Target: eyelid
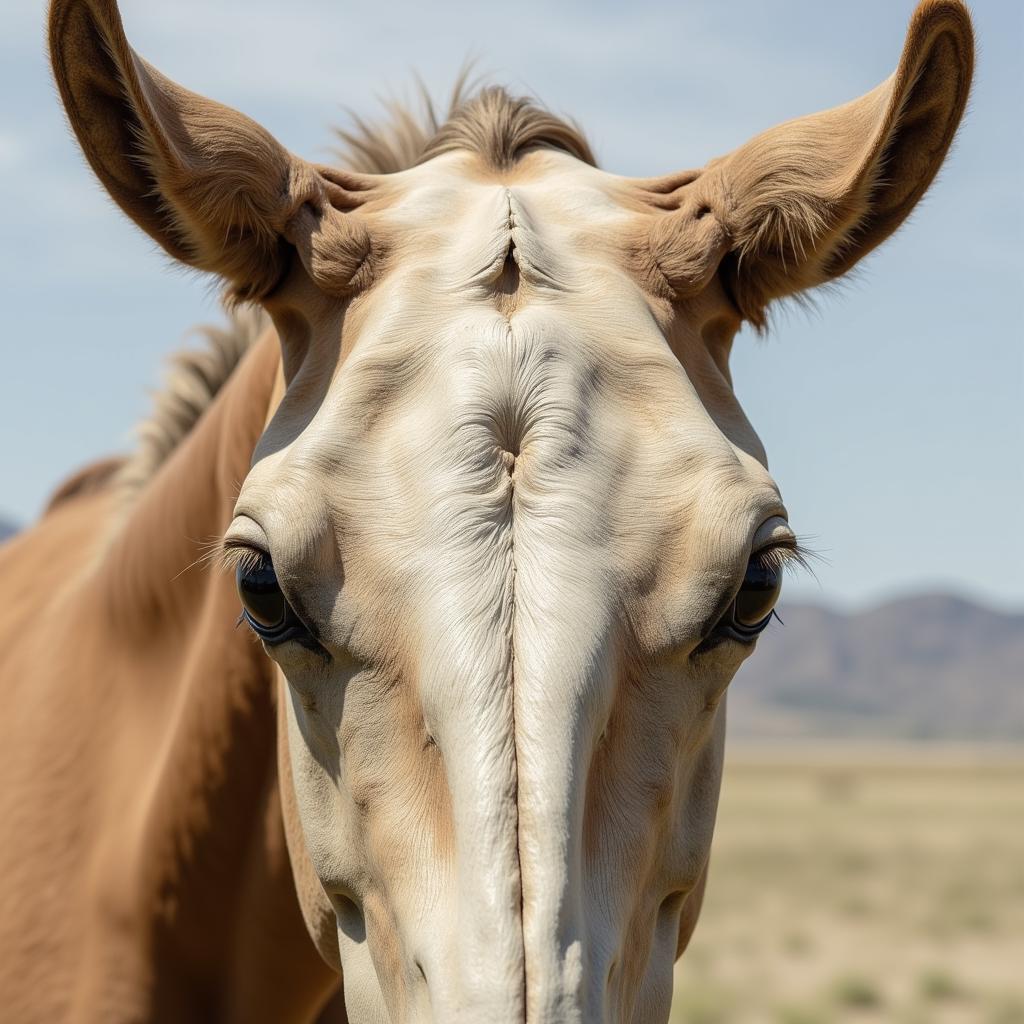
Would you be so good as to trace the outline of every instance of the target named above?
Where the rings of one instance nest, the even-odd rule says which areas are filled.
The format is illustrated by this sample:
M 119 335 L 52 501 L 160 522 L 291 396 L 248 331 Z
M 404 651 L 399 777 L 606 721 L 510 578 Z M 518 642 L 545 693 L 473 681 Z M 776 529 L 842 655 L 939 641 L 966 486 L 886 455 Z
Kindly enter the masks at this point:
M 781 515 L 775 515 L 766 520 L 757 530 L 751 542 L 751 555 L 756 556 L 760 551 L 770 548 L 797 548 L 797 538 L 785 517 Z
M 257 521 L 245 514 L 236 512 L 231 524 L 225 533 L 221 543 L 224 549 L 246 546 L 269 554 L 270 547 L 268 538 L 264 530 Z

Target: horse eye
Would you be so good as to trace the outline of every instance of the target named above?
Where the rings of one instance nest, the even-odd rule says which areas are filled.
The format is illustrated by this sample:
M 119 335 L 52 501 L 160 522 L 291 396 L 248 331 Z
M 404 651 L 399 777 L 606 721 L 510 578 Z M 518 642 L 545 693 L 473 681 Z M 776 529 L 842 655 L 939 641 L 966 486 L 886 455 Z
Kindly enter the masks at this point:
M 788 561 L 800 563 L 801 555 L 792 537 L 789 544 L 779 543 L 759 548 L 750 556 L 741 585 L 716 623 L 694 650 L 695 655 L 703 654 L 730 640 L 750 645 L 765 631 L 771 621 L 775 606 L 780 596 L 783 572 Z
M 759 561 L 756 554 L 748 564 L 743 582 L 735 600 L 734 609 L 734 622 L 742 628 L 752 629 L 766 623 L 779 597 L 781 590 L 782 575 L 779 568 Z
M 269 556 L 262 556 L 258 561 L 240 564 L 236 571 L 236 585 L 245 615 L 258 632 L 273 632 L 284 626 L 290 609 L 278 582 L 276 574 Z

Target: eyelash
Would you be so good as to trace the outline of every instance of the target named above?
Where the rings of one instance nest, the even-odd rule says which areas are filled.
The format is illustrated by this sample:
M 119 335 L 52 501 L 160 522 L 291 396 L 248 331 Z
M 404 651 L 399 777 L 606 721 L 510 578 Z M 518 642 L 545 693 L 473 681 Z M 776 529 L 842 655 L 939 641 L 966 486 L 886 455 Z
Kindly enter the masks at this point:
M 774 545 L 755 552 L 750 558 L 760 567 L 774 570 L 781 573 L 795 573 L 801 571 L 814 575 L 812 563 L 820 557 L 797 538 L 793 542 Z
M 781 622 L 773 606 L 759 623 L 743 623 L 738 612 L 738 605 L 744 590 L 742 584 L 709 629 L 704 638 L 692 653 L 695 658 L 708 653 L 729 640 L 750 644 L 767 629 L 773 617 Z M 780 576 L 789 571 L 800 568 L 812 571 L 809 563 L 813 556 L 809 550 L 795 540 L 770 546 L 753 553 L 749 559 L 745 583 L 749 577 L 751 567 Z
M 221 569 L 227 573 L 233 573 L 239 570 L 250 570 L 258 566 L 265 559 L 270 559 L 267 554 L 247 545 L 227 542 L 221 545 L 217 560 Z

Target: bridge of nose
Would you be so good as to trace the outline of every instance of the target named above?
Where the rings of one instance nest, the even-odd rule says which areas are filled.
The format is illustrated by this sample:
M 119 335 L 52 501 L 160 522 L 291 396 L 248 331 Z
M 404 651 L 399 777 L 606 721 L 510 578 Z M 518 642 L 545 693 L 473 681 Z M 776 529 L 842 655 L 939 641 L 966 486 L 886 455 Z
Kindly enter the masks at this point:
M 453 498 L 444 515 L 449 531 L 436 536 L 437 592 L 423 604 L 435 617 L 425 631 L 441 639 L 424 666 L 424 710 L 445 758 L 457 839 L 456 885 L 475 914 L 477 929 L 463 934 L 468 950 L 501 918 L 508 965 L 521 964 L 521 989 L 529 1008 L 528 1021 L 571 1021 L 602 996 L 582 990 L 603 972 L 614 949 L 588 941 L 587 919 L 610 916 L 606 907 L 588 907 L 585 881 L 587 854 L 582 845 L 591 756 L 614 702 L 624 638 L 622 594 L 618 581 L 623 510 L 642 490 L 634 477 L 657 478 L 657 471 L 632 451 L 639 430 L 622 415 L 606 415 L 601 402 L 544 405 L 576 372 L 548 351 L 533 394 L 543 412 L 527 411 L 515 440 L 516 457 L 503 460 L 498 439 L 492 440 L 491 458 L 501 482 L 494 495 L 462 505 Z M 648 559 L 672 515 L 647 510 Z M 539 352 L 545 346 L 514 325 L 508 342 Z M 481 500 L 494 504 L 488 516 L 479 517 Z M 496 949 L 491 936 L 481 948 Z M 526 355 L 517 365 L 533 365 Z

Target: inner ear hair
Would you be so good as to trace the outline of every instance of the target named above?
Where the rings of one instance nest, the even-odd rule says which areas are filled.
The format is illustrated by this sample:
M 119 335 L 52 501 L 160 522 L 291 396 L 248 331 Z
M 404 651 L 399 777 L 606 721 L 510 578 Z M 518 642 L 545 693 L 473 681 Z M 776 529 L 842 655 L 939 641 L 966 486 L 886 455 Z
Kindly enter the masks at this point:
M 223 275 L 236 298 L 253 299 L 267 294 L 284 275 L 291 261 L 291 246 L 284 236 L 285 228 L 305 202 L 326 209 L 328 192 L 338 190 L 310 164 L 293 156 L 259 125 L 237 111 L 182 88 L 137 56 L 128 44 L 115 0 L 53 0 L 50 7 L 49 40 L 55 78 L 71 125 L 93 170 L 119 206 L 173 257 L 199 269 Z
M 933 180 L 946 155 L 966 106 L 973 69 L 973 34 L 968 10 L 959 0 L 924 0 L 914 13 L 896 73 L 870 93 L 846 105 L 776 126 L 707 168 L 707 173 L 720 179 L 726 229 L 733 243 L 722 268 L 723 278 L 745 318 L 763 328 L 768 302 L 838 278 L 892 234 L 904 221 Z
M 372 273 L 373 250 L 369 234 L 364 223 L 357 215 L 341 213 L 329 203 L 314 204 L 306 202 L 301 205 L 285 227 L 284 235 L 293 246 L 307 272 L 317 287 L 327 294 L 337 297 L 349 296 L 367 286 Z
M 720 204 L 709 192 L 710 182 L 698 178 L 678 193 L 678 206 L 672 213 L 656 215 L 648 237 L 648 242 L 654 262 L 665 279 L 674 298 L 683 299 L 696 295 L 705 288 L 717 271 L 730 246 L 730 238 L 720 213 Z

